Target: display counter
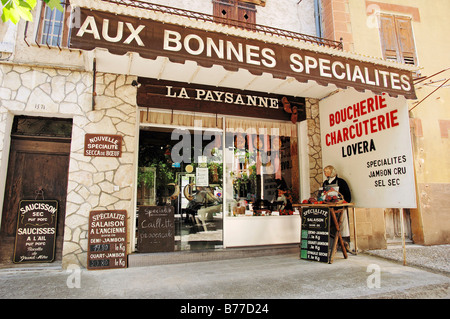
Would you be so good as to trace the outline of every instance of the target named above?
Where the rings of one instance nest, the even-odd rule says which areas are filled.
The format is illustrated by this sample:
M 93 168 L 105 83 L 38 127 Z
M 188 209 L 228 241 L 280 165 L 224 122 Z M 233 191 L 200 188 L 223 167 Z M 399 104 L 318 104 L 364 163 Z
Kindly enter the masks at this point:
M 236 247 L 249 246 L 268 245 L 285 244 L 300 243 L 301 219 L 298 213 L 293 215 L 271 216 L 248 216 L 244 215 L 232 216 L 226 216 L 224 219 L 224 247 Z

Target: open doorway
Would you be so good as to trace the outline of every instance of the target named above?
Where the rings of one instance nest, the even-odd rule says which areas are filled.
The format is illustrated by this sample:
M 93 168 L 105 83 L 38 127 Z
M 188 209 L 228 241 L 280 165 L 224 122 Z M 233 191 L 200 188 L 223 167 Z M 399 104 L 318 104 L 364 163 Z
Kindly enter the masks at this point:
M 386 234 L 386 238 L 387 244 L 392 245 L 397 245 L 402 243 L 402 239 L 401 228 L 402 230 L 401 221 L 402 219 L 400 215 L 403 211 L 403 227 L 405 234 L 405 241 L 408 243 L 413 243 L 412 238 L 411 218 L 409 209 L 385 209 L 384 213 L 385 217 Z
M 223 211 L 222 150 L 221 143 L 222 135 L 220 131 L 208 132 L 203 130 L 173 129 L 158 127 L 141 127 L 139 141 L 137 211 L 141 206 L 164 207 L 173 207 L 174 239 L 173 250 L 169 246 L 169 251 L 179 251 L 209 249 L 218 249 L 223 247 Z M 140 241 L 140 229 L 138 224 L 136 238 Z M 139 253 L 139 244 L 136 249 Z

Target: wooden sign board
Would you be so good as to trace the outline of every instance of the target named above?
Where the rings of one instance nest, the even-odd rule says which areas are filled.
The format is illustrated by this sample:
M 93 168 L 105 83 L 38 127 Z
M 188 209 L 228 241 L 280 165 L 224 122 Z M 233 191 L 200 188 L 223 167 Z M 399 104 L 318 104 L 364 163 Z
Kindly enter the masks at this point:
M 85 134 L 85 139 L 84 156 L 107 157 L 121 157 L 122 151 L 122 135 L 113 135 L 91 134 Z
M 87 256 L 87 269 L 91 270 L 100 269 L 123 268 L 127 268 L 127 245 L 126 241 L 127 235 L 127 212 L 124 210 L 107 210 L 105 211 L 91 211 L 89 217 L 88 253 Z
M 138 251 L 143 253 L 154 252 L 170 252 L 174 251 L 174 243 L 175 245 L 174 237 L 175 233 L 174 218 L 174 206 L 140 206 L 138 213 L 138 238 L 137 247 Z
M 19 209 L 16 233 L 14 254 L 13 263 L 42 262 L 54 262 L 58 209 L 58 200 L 21 200 L 19 204 Z
M 313 81 L 324 86 L 332 84 L 344 90 L 351 86 L 358 91 L 369 90 L 378 94 L 385 92 L 393 96 L 403 95 L 411 99 L 416 99 L 412 71 L 372 62 L 327 50 L 306 49 L 300 48 L 291 40 L 292 45 L 282 45 L 275 43 L 277 36 L 273 37 L 274 41 L 264 41 L 257 39 L 245 38 L 225 33 L 186 27 L 181 25 L 109 12 L 98 11 L 87 8 L 80 8 L 79 13 L 80 24 L 73 26 L 68 47 L 86 50 L 93 50 L 97 48 L 105 48 L 113 55 L 122 55 L 132 52 L 138 53 L 141 58 L 154 60 L 158 57 L 167 57 L 171 62 L 183 64 L 187 61 L 192 61 L 205 68 L 210 68 L 215 65 L 221 66 L 228 71 L 235 72 L 242 68 L 256 76 L 267 73 L 278 79 L 285 79 L 291 77 L 302 83 Z M 104 35 L 119 35 L 119 39 Z M 337 44 L 328 42 L 332 47 Z M 110 24 L 104 24 L 108 20 Z
M 142 107 L 163 108 L 176 110 L 242 116 L 244 113 L 246 117 L 261 118 L 276 120 L 291 121 L 291 114 L 284 110 L 283 98 L 287 99 L 290 105 L 297 108 L 297 121 L 302 121 L 306 119 L 305 98 L 238 89 L 228 88 L 220 88 L 212 86 L 172 81 L 159 80 L 139 77 L 137 81 L 141 84 L 137 91 L 137 104 Z
M 325 207 L 303 207 L 301 214 L 302 223 L 301 238 L 301 251 L 300 255 L 301 259 L 312 260 L 322 262 L 329 262 L 329 239 L 330 223 L 331 221 L 329 208 Z

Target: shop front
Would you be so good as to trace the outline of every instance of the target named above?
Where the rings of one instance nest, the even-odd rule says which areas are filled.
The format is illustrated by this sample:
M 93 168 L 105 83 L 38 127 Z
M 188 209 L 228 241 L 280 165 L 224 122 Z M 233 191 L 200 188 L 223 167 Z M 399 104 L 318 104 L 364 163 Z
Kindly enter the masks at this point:
M 131 85 L 136 96 L 127 97 L 136 114 L 135 133 L 123 136 L 126 146 L 126 160 L 133 158 L 133 164 L 127 163 L 126 186 L 133 188 L 132 199 L 124 207 L 128 209 L 127 254 L 132 255 L 187 251 L 220 250 L 237 247 L 257 247 L 300 243 L 301 220 L 300 213 L 292 204 L 299 203 L 317 190 L 317 181 L 322 180 L 322 148 L 327 142 L 321 140 L 322 124 L 318 106 L 330 96 L 346 93 L 359 101 L 361 94 L 381 95 L 385 93 L 395 100 L 399 97 L 416 98 L 409 68 L 320 45 L 264 33 L 230 27 L 170 13 L 115 5 L 97 1 L 90 5 L 80 1 L 80 24 L 71 31 L 70 48 L 85 51 L 87 65 L 94 65 L 94 72 L 119 79 L 123 75 Z M 383 127 L 397 123 L 394 114 L 376 122 Z M 114 85 L 104 81 L 97 89 L 106 94 Z M 333 146 L 350 140 L 341 140 L 335 136 Z M 104 102 L 93 86 L 97 102 Z M 348 154 L 334 154 L 342 158 L 356 154 Z M 361 149 L 372 147 L 361 142 Z M 115 105 L 117 99 L 112 99 L 107 101 Z M 129 176 L 131 166 L 135 176 Z
M 297 123 L 305 119 L 305 99 L 296 97 L 242 90 L 144 78 L 138 78 L 137 103 L 140 107 L 139 161 L 137 202 L 139 215 L 145 214 L 145 206 L 172 206 L 174 211 L 172 246 L 165 248 L 170 251 L 298 243 L 301 219 L 291 204 L 299 200 L 300 177 Z M 137 225 L 137 251 L 161 251 L 157 244 L 153 247 L 144 244 L 149 236 L 161 236 L 157 234 L 148 234 L 149 223 L 143 219 Z M 159 224 L 166 231 L 165 224 Z

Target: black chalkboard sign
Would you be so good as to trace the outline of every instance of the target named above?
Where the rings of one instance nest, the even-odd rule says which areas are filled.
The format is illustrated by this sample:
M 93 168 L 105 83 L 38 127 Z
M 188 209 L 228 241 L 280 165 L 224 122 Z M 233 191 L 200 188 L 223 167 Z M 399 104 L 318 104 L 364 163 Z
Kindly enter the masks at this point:
M 330 223 L 331 221 L 329 208 L 325 207 L 303 207 L 301 215 L 302 220 L 301 241 L 301 251 L 300 255 L 301 259 L 312 260 L 322 262 L 329 262 L 329 237 Z
M 21 200 L 19 204 L 18 220 L 17 225 L 13 263 L 40 262 L 53 262 L 54 257 L 58 210 L 58 201 L 54 200 Z
M 127 268 L 127 244 L 126 240 L 127 234 L 127 212 L 124 210 L 105 210 L 103 211 L 91 211 L 89 217 L 88 253 L 87 256 L 87 269 L 92 270 L 98 269 Z
M 174 251 L 175 238 L 174 237 L 175 232 L 174 219 L 174 206 L 140 206 L 138 213 L 138 234 L 137 247 L 138 251 L 143 253 L 152 252 L 170 252 Z

